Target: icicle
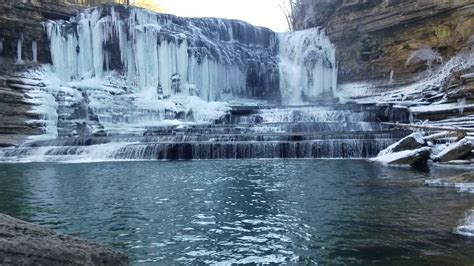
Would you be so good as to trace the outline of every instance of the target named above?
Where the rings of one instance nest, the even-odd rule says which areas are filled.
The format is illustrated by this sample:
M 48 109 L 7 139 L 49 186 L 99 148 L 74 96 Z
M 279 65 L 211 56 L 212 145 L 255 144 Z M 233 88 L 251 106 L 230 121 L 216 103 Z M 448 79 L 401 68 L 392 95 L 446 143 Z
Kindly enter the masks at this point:
M 0 38 L 0 54 L 3 53 L 3 38 Z
M 129 84 L 137 88 L 138 92 L 147 92 L 155 96 L 159 85 L 164 97 L 174 95 L 171 78 L 175 74 L 179 74 L 182 89 L 180 93 L 188 95 L 190 87 L 193 94 L 198 94 L 203 100 L 214 101 L 220 98 L 224 92 L 252 96 L 253 91 L 247 88 L 247 72 L 246 65 L 248 56 L 258 58 L 264 52 L 270 56 L 271 50 L 267 49 L 261 29 L 242 22 L 213 19 L 189 19 L 186 25 L 177 24 L 167 15 L 161 15 L 140 9 L 131 8 L 128 18 L 122 19 L 113 7 L 109 7 L 109 16 L 104 16 L 101 8 L 90 8 L 72 20 L 74 24 L 70 22 L 48 22 L 46 28 L 50 43 L 51 56 L 54 70 L 62 80 L 67 81 L 77 78 L 103 77 L 112 70 L 110 44 L 118 45 L 121 64 Z M 237 28 L 241 31 L 248 31 L 248 36 L 239 41 L 233 32 L 233 28 Z M 218 37 L 209 37 L 207 32 L 215 27 L 220 28 Z M 67 30 L 68 27 L 76 27 L 75 31 Z M 273 48 L 274 41 L 267 41 Z M 236 52 L 245 49 L 244 54 Z M 242 48 L 236 49 L 236 44 Z
M 17 58 L 16 63 L 19 64 L 23 64 L 22 55 L 22 38 L 21 38 L 17 40 Z
M 390 75 L 389 84 L 393 84 L 394 80 L 394 70 L 391 70 Z
M 33 61 L 34 62 L 36 63 L 38 61 L 37 58 L 37 42 L 35 41 L 33 41 L 32 44 Z

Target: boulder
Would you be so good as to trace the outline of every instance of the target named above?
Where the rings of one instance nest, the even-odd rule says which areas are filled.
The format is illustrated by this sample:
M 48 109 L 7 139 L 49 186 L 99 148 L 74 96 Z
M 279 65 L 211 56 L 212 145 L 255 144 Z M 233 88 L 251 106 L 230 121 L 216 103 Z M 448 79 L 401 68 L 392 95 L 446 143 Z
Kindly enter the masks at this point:
M 51 230 L 45 229 L 33 224 L 28 223 L 0 213 L 0 265 L 128 265 L 128 259 L 126 254 L 88 241 L 68 236 L 58 234 Z
M 408 150 L 412 150 L 417 149 L 421 147 L 425 144 L 423 133 L 419 132 L 415 132 L 395 143 L 383 150 L 378 154 L 378 157 L 402 151 Z
M 372 159 L 372 161 L 381 163 L 389 165 L 402 165 L 421 166 L 426 165 L 430 158 L 431 152 L 431 148 L 427 147 L 423 147 L 418 149 L 412 150 L 408 150 L 392 153 L 385 154 Z
M 454 160 L 461 159 L 465 157 L 471 153 L 473 147 L 471 141 L 470 141 L 465 138 L 462 139 L 450 145 L 444 149 L 438 154 L 434 156 L 433 161 L 438 162 L 448 162 Z

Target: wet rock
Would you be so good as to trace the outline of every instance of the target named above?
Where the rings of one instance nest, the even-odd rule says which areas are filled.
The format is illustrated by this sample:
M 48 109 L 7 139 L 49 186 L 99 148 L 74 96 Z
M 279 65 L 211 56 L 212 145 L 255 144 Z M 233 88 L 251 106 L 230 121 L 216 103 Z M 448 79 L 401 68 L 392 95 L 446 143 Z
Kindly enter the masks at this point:
M 372 159 L 372 161 L 381 163 L 389 165 L 402 165 L 421 166 L 426 165 L 430 158 L 431 152 L 431 148 L 427 147 L 423 147 L 415 150 L 408 150 L 392 153 L 386 154 Z
M 402 151 L 418 149 L 419 148 L 425 144 L 423 133 L 419 132 L 414 132 L 416 133 L 411 134 L 408 136 L 395 143 L 384 150 L 381 151 L 378 155 L 379 157 L 382 156 Z
M 472 145 L 471 141 L 470 141 L 465 138 L 461 140 L 450 145 L 443 150 L 432 159 L 436 162 L 448 162 L 454 160 L 461 159 L 467 156 L 471 153 L 472 149 Z
M 60 235 L 51 230 L 45 229 L 33 224 L 28 223 L 0 213 L 0 265 L 128 265 L 128 258 L 124 253 L 84 240 L 64 235 Z

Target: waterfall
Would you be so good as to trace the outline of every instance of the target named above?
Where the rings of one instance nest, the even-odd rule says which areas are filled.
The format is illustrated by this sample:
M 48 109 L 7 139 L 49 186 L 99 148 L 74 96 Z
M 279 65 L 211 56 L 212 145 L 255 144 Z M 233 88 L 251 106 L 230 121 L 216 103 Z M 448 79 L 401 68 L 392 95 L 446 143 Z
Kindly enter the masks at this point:
M 212 18 L 185 18 L 117 5 L 107 5 L 88 9 L 67 21 L 48 21 L 44 27 L 49 40 L 52 66 L 36 72 L 34 79 L 21 81 L 27 85 L 28 102 L 32 104 L 30 124 L 41 125 L 44 133 L 19 147 L 0 150 L 0 161 L 64 161 L 162 159 L 229 159 L 252 158 L 363 158 L 373 156 L 397 139 L 404 136 L 405 132 L 387 131 L 378 123 L 380 112 L 369 107 L 341 106 L 321 103 L 325 101 L 329 103 L 337 84 L 337 67 L 334 48 L 322 29 L 312 29 L 296 32 L 277 34 L 266 28 L 256 27 L 242 21 Z M 32 42 L 33 61 L 37 61 L 37 42 Z M 21 58 L 22 39 L 17 42 L 19 62 Z
M 104 6 L 106 7 L 89 9 L 69 21 L 47 22 L 46 27 L 51 49 L 51 56 L 54 70 L 63 81 L 93 77 L 102 78 L 113 70 L 118 71 L 125 75 L 129 83 L 134 86 L 141 92 L 145 91 L 157 97 L 161 94 L 165 97 L 179 93 L 189 95 L 190 90 L 199 92 L 199 96 L 206 101 L 215 101 L 220 99 L 222 94 L 228 94 L 252 97 L 278 90 L 278 82 L 269 80 L 267 73 L 277 69 L 277 60 L 272 56 L 276 49 L 276 35 L 267 29 L 253 26 L 244 22 L 230 20 L 207 18 L 186 19 L 164 14 L 159 14 L 136 8 L 125 8 L 121 6 Z M 180 76 L 180 88 L 173 88 L 172 78 L 175 74 Z M 256 91 L 256 86 L 261 86 L 260 91 Z M 262 81 L 258 85 L 253 80 Z
M 289 104 L 300 104 L 309 100 L 315 100 L 322 97 L 332 97 L 337 85 L 337 70 L 335 52 L 335 48 L 323 30 L 319 28 L 280 34 L 280 49 L 279 53 L 280 63 L 281 82 L 282 98 Z

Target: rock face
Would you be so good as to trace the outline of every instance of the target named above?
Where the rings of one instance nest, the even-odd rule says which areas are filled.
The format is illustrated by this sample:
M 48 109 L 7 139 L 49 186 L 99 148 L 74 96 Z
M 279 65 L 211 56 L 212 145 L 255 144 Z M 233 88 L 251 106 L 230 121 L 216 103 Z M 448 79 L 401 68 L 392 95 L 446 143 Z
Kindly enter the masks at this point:
M 470 0 L 434 0 L 430 1 L 419 0 L 300 0 L 294 16 L 294 28 L 298 30 L 318 26 L 326 27 L 326 33 L 337 48 L 337 58 L 339 62 L 339 75 L 341 81 L 348 81 L 372 79 L 389 79 L 392 72 L 395 80 L 406 79 L 416 73 L 426 70 L 429 64 L 436 64 L 469 47 L 473 40 L 474 28 L 474 2 Z
M 38 81 L 26 82 L 8 74 L 0 70 L 0 147 L 11 146 L 20 142 L 25 136 L 32 135 L 42 134 L 43 130 L 37 124 L 29 122 L 30 120 L 35 119 L 35 115 L 30 112 L 32 104 L 31 99 L 25 96 L 25 91 L 30 87 L 37 86 L 38 88 L 42 85 Z
M 17 45 L 21 40 L 21 50 L 22 60 L 28 61 L 33 61 L 33 50 L 34 46 L 33 42 L 36 42 L 37 53 L 37 58 L 39 62 L 50 62 L 49 45 L 44 34 L 42 22 L 49 20 L 66 19 L 76 13 L 81 7 L 69 4 L 59 0 L 36 0 L 34 1 L 4 0 L 0 2 L 0 44 L 0 56 L 17 59 Z
M 0 3 L 0 147 L 15 145 L 22 142 L 26 136 L 44 134 L 43 125 L 30 121 L 41 119 L 38 115 L 31 112 L 34 108 L 33 99 L 24 93 L 34 87 L 38 91 L 45 86 L 30 76 L 30 81 L 25 82 L 22 78 L 28 75 L 27 71 L 35 67 L 40 63 L 50 63 L 51 60 L 48 41 L 45 34 L 42 22 L 49 20 L 66 19 L 82 8 L 58 0 L 38 0 L 32 1 L 4 0 Z M 16 64 L 20 59 L 24 64 Z
M 125 254 L 87 241 L 63 235 L 59 235 L 54 232 L 29 223 L 24 222 L 6 215 L 0 214 L 0 264 L 3 265 L 128 265 L 128 259 Z

